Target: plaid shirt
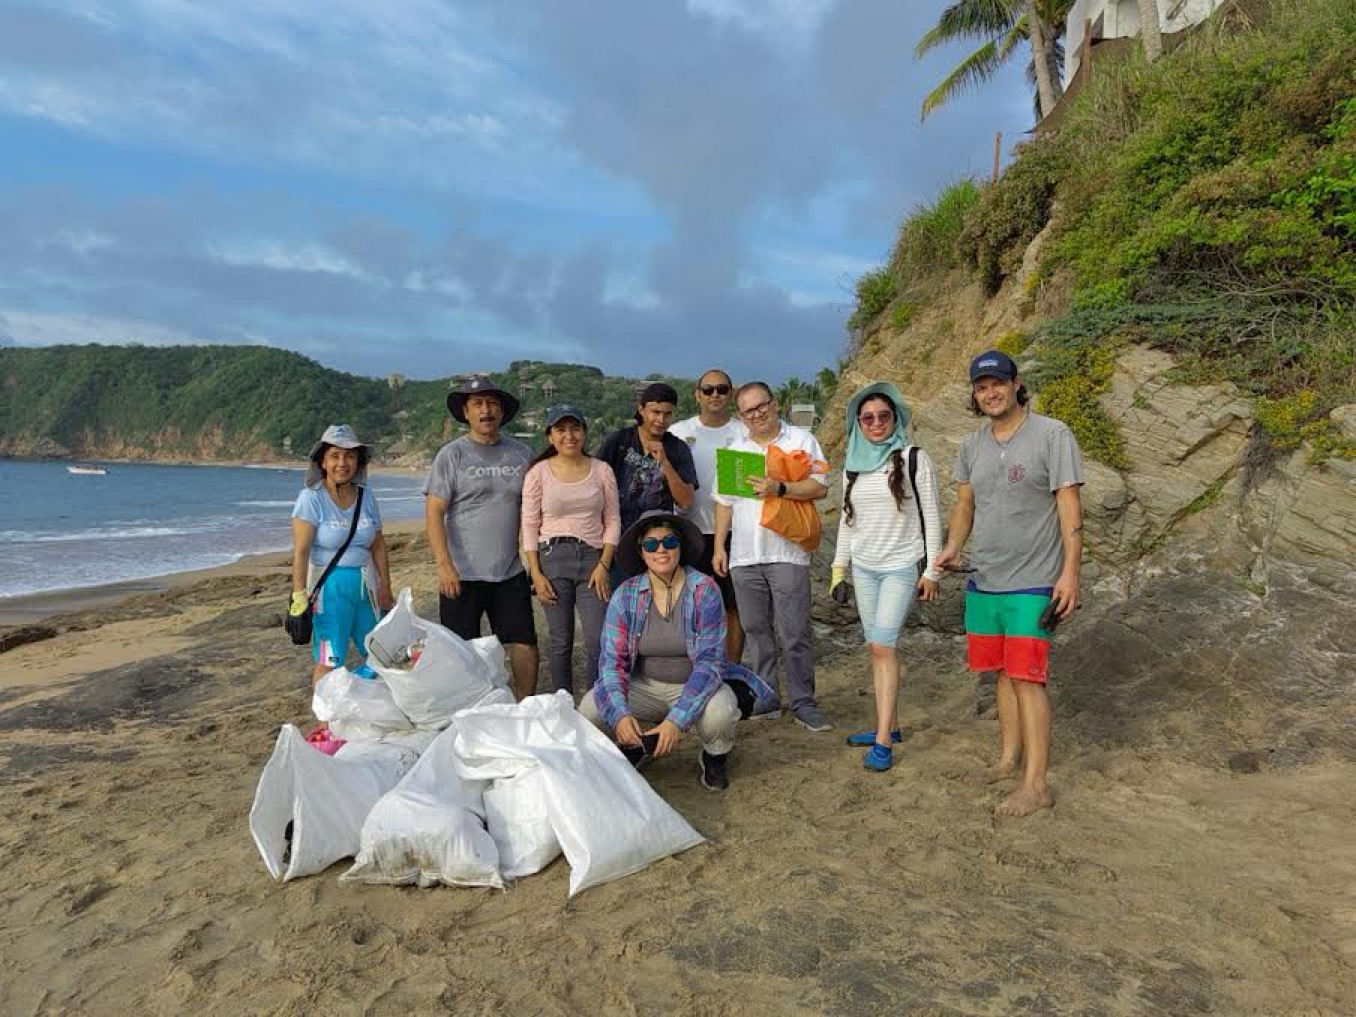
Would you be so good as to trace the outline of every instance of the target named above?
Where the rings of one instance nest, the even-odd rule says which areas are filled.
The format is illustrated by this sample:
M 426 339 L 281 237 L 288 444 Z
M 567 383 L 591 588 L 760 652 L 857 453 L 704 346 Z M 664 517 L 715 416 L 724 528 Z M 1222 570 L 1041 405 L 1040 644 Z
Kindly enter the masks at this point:
M 691 729 L 726 679 L 741 681 L 750 687 L 759 713 L 779 700 L 774 689 L 749 669 L 725 660 L 726 623 L 721 593 L 712 578 L 689 568 L 678 600 L 686 650 L 694 668 L 666 719 L 685 732 Z M 612 729 L 628 714 L 627 697 L 631 671 L 639 654 L 638 649 L 652 600 L 649 576 L 648 572 L 625 581 L 612 595 L 603 627 L 598 679 L 592 691 L 601 716 Z

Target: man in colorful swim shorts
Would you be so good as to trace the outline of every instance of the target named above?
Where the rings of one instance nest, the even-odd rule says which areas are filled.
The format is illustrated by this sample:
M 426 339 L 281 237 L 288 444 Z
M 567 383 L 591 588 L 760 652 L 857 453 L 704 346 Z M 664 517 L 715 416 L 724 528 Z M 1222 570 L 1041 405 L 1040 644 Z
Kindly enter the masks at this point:
M 969 559 L 974 571 L 966 587 L 965 615 L 969 670 L 998 672 L 996 690 L 1000 736 L 1000 758 L 985 776 L 991 782 L 1020 777 L 1021 785 L 994 808 L 998 815 L 1025 816 L 1054 803 L 1046 781 L 1051 735 L 1051 713 L 1046 688 L 1051 631 L 1040 624 L 1043 612 L 1053 603 L 1058 618 L 1065 618 L 1078 607 L 1082 530 L 1080 487 L 1085 480 L 1077 441 L 1064 423 L 1033 412 L 1015 363 L 1007 355 L 991 350 L 970 362 L 971 411 L 987 418 L 985 425 L 964 440 L 953 472 L 958 489 L 946 546 L 934 562 L 940 568 L 958 568 L 966 539 L 973 536 Z

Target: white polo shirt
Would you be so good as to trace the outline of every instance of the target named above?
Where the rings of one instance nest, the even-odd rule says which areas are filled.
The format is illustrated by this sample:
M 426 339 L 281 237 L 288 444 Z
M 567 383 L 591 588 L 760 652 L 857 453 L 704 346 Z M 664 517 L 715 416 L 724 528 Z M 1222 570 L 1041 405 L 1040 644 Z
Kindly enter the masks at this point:
M 808 566 L 812 556 L 794 543 L 761 525 L 763 500 L 716 494 L 716 503 L 732 507 L 730 567 L 764 564 L 784 563 Z M 825 457 L 817 439 L 807 430 L 783 421 L 779 432 L 769 443 L 786 452 L 804 450 L 816 461 L 824 461 Z M 746 433 L 728 447 L 741 451 L 766 453 L 767 448 L 757 443 Z M 827 474 L 812 474 L 813 478 L 826 487 L 828 483 Z

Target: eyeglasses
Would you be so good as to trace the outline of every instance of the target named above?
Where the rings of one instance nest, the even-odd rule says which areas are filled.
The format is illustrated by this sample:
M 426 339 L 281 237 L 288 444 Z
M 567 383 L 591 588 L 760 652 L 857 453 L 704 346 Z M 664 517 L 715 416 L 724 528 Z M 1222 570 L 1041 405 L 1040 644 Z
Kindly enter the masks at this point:
M 767 415 L 774 400 L 771 398 L 760 403 L 745 410 L 740 411 L 740 415 L 746 419 L 750 419 Z
M 698 388 L 702 394 L 707 396 L 718 395 L 728 395 L 731 390 L 731 386 L 727 384 L 722 383 L 711 385 L 702 385 Z
M 865 426 L 873 426 L 879 423 L 883 425 L 888 424 L 894 419 L 893 411 L 887 410 L 876 413 L 864 413 L 859 415 L 858 421 Z
M 646 552 L 653 553 L 658 551 L 661 547 L 666 550 L 674 550 L 681 546 L 681 539 L 673 533 L 661 538 L 646 537 L 641 542 L 641 548 Z

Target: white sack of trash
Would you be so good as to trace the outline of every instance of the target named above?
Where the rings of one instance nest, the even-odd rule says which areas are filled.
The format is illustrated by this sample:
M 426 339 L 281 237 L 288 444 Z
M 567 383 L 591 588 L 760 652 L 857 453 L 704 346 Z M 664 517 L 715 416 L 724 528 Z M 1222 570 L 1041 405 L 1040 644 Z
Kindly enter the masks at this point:
M 576 710 L 568 692 L 534 696 L 512 705 L 485 705 L 459 713 L 454 747 L 457 771 L 467 779 L 493 779 L 497 810 L 506 819 L 505 801 L 512 795 L 515 810 L 530 821 L 516 830 L 551 828 L 571 867 L 569 895 L 637 871 L 658 860 L 701 843 L 704 839 L 650 787 L 614 744 Z M 518 843 L 505 840 L 500 849 L 515 858 L 538 858 L 547 848 L 523 835 Z M 535 810 L 545 808 L 546 822 L 537 819 Z
M 454 768 L 452 746 L 458 732 L 450 726 L 439 735 L 396 787 L 380 798 L 368 813 L 360 834 L 360 847 L 353 866 L 339 878 L 341 882 L 432 885 L 504 886 L 499 869 L 499 853 L 483 822 L 483 794 L 488 782 L 463 779 Z
M 345 745 L 332 757 L 311 747 L 296 727 L 288 723 L 280 730 L 273 753 L 261 775 L 249 817 L 250 831 L 272 878 L 285 881 L 317 873 L 336 862 L 357 852 L 362 825 L 373 806 L 420 759 L 418 750 L 407 745 L 353 742 Z
M 468 642 L 437 623 L 424 620 L 414 612 L 410 588 L 401 590 L 395 607 L 376 625 L 365 641 L 369 665 L 386 682 L 395 704 L 415 726 L 440 730 L 448 726 L 456 712 L 487 701 L 513 702 L 508 688 L 503 649 L 497 639 Z
M 534 696 L 516 704 L 508 690 L 505 651 L 494 636 L 468 641 L 414 613 L 409 589 L 368 638 L 369 664 L 379 677 L 367 680 L 341 668 L 323 677 L 313 696 L 313 710 L 345 744 L 331 758 L 308 744 L 294 725 L 284 726 L 261 776 L 250 816 L 250 831 L 273 878 L 287 880 L 320 872 L 343 857 L 356 859 L 341 882 L 502 887 L 506 881 L 537 873 L 563 853 L 571 866 L 569 895 L 631 873 L 702 842 L 703 838 L 648 785 L 611 741 L 577 712 L 568 693 Z

